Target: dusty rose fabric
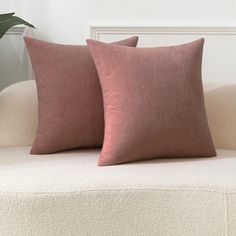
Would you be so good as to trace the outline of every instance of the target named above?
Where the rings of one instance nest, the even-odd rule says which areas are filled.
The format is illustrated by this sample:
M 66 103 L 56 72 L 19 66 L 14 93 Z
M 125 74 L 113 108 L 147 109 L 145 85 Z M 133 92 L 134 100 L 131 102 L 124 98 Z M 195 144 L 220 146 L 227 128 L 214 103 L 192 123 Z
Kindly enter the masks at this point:
M 36 138 L 31 151 L 32 154 L 43 154 L 56 152 L 68 149 L 87 147 L 94 147 L 102 145 L 104 133 L 104 121 L 103 104 L 101 90 L 97 73 L 93 60 L 87 46 L 76 46 L 55 44 L 26 37 L 25 41 L 31 60 L 36 79 L 38 95 L 38 128 Z M 135 47 L 137 44 L 138 37 L 133 37 L 126 40 L 118 42 L 117 44 Z
M 105 137 L 101 155 L 98 165 L 109 165 L 153 158 L 178 157 L 210 157 L 216 155 L 209 128 L 205 110 L 201 74 L 202 55 L 204 40 L 201 39 L 190 43 L 178 46 L 153 48 L 130 48 L 88 40 L 87 42 L 95 62 L 99 76 L 103 94 L 105 114 Z

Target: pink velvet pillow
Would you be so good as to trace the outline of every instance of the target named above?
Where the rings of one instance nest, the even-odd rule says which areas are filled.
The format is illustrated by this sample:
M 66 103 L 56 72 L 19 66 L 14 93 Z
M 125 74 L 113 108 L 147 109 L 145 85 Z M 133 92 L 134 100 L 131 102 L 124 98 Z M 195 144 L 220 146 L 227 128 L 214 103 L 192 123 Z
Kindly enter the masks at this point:
M 116 45 L 111 45 L 91 40 L 87 40 L 89 48 L 92 54 L 99 76 L 103 94 L 105 114 L 105 137 L 101 155 L 99 161 L 98 165 L 110 165 L 138 160 L 143 160 L 152 158 L 183 157 L 208 157 L 215 156 L 216 154 L 208 124 L 205 110 L 201 74 L 202 55 L 204 40 L 202 39 L 190 43 L 178 46 L 153 48 L 129 48 Z
M 103 142 L 104 130 L 104 120 L 102 94 L 96 69 L 92 58 L 87 46 L 63 45 L 56 44 L 25 37 L 25 41 L 31 60 L 36 79 L 38 95 L 38 127 L 35 141 L 31 150 L 31 154 L 43 154 L 56 152 L 68 149 L 87 147 L 94 147 L 101 146 Z M 137 45 L 138 37 L 134 37 L 121 41 L 116 44 L 134 47 Z

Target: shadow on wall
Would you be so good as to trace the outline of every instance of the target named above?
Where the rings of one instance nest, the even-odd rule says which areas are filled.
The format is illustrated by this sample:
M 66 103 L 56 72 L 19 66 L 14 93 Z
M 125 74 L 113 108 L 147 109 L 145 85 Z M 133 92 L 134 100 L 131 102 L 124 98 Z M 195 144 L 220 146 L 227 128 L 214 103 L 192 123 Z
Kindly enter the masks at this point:
M 21 35 L 15 36 L 17 35 L 5 35 L 0 41 L 0 73 L 1 71 L 0 78 L 0 91 L 12 84 L 16 83 L 17 82 L 29 79 L 28 66 L 27 59 L 27 55 L 23 40 Z

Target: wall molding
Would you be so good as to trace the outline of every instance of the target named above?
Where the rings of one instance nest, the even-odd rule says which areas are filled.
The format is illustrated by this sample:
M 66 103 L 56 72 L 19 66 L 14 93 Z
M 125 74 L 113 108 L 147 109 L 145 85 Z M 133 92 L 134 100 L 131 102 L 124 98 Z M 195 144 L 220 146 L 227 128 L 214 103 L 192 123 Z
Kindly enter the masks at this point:
M 23 35 L 25 32 L 25 28 L 27 27 L 21 26 L 15 26 L 17 27 L 13 27 L 9 29 L 6 33 L 6 35 Z
M 90 26 L 90 37 L 95 40 L 99 40 L 101 35 L 105 35 L 107 34 L 111 35 L 122 34 L 127 34 L 131 35 L 134 34 L 143 35 L 147 34 L 164 35 L 201 35 L 199 34 L 206 35 L 236 35 L 236 27 L 221 26 L 219 27 L 215 26 L 209 27 L 200 27 L 196 26 L 192 27 L 166 26 L 168 27 L 162 26 L 156 26 L 152 27 L 148 26 L 97 26 L 93 25 L 95 26 Z

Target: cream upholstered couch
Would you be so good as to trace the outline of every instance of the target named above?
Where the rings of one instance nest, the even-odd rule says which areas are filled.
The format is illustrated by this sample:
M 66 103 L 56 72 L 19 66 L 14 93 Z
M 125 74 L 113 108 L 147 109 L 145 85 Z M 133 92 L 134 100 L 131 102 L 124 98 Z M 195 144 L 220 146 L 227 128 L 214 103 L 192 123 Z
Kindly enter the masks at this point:
M 236 85 L 211 85 L 205 86 L 205 97 L 209 123 L 217 150 L 218 156 L 214 158 L 174 159 L 160 159 L 108 167 L 97 167 L 96 163 L 99 155 L 99 150 L 76 150 L 49 155 L 34 156 L 29 154 L 30 146 L 33 141 L 36 129 L 37 117 L 37 101 L 35 81 L 24 81 L 11 86 L 0 92 L 0 236 L 29 236 L 69 236 L 74 235 L 111 236 L 115 235 L 124 236 L 128 235 L 135 236 L 143 235 L 148 236 L 193 236 L 209 236 L 236 235 L 236 150 L 236 116 Z

